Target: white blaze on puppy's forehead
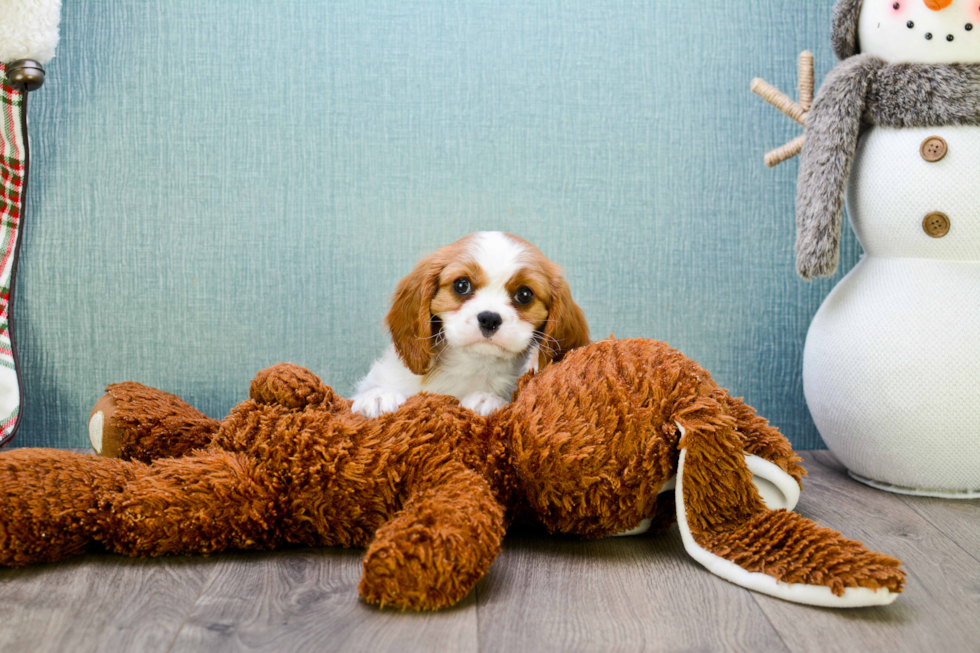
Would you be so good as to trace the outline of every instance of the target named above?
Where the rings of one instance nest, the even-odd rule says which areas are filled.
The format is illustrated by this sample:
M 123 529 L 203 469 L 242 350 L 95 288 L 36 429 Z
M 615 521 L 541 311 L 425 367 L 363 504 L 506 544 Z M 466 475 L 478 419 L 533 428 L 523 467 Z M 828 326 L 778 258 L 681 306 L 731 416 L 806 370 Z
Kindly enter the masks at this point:
M 495 290 L 504 289 L 507 283 L 521 268 L 525 262 L 527 250 L 525 246 L 501 232 L 481 232 L 474 235 L 470 244 L 470 254 L 485 273 L 487 280 L 487 285 Z

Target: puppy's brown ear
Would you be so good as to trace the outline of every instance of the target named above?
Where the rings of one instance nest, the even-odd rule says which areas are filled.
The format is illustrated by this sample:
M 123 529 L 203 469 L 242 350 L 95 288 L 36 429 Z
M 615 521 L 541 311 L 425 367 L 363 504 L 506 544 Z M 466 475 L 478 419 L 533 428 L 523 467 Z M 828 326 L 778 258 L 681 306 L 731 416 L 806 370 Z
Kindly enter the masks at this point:
M 551 273 L 551 304 L 547 322 L 543 331 L 545 339 L 540 365 L 561 360 L 567 352 L 590 342 L 589 329 L 583 310 L 573 301 L 569 285 L 555 265 Z
M 438 289 L 439 277 L 442 267 L 438 253 L 426 257 L 419 262 L 410 274 L 400 281 L 393 296 L 391 308 L 386 318 L 386 324 L 392 336 L 394 346 L 400 358 L 414 374 L 423 375 L 428 371 L 431 358 L 434 338 L 430 305 Z

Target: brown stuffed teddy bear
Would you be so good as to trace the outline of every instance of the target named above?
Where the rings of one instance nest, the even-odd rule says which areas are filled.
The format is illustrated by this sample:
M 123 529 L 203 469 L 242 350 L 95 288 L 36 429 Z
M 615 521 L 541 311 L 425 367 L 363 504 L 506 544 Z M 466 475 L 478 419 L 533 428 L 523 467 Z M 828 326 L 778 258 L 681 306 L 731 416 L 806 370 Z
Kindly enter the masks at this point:
M 634 529 L 645 520 L 665 528 L 676 514 L 687 551 L 714 573 L 746 587 L 798 602 L 835 606 L 882 604 L 893 600 L 905 584 L 899 562 L 788 511 L 768 509 L 763 500 L 776 484 L 796 490 L 804 472 L 786 440 L 749 407 L 717 386 L 700 366 L 658 341 L 610 339 L 571 351 L 562 362 L 523 378 L 512 403 L 486 418 L 460 407 L 454 398 L 421 394 L 412 398 L 395 412 L 372 420 L 350 412 L 350 404 L 306 369 L 283 363 L 259 373 L 251 385 L 251 396 L 221 421 L 210 419 L 172 395 L 131 382 L 110 386 L 93 411 L 91 434 L 106 458 L 57 450 L 21 449 L 0 453 L 0 564 L 10 566 L 57 560 L 82 552 L 98 541 L 108 550 L 134 556 L 207 553 L 231 549 L 267 549 L 288 545 L 367 547 L 360 593 L 370 603 L 416 609 L 438 609 L 460 601 L 489 569 L 500 549 L 506 526 L 516 520 L 540 522 L 551 532 L 603 537 Z

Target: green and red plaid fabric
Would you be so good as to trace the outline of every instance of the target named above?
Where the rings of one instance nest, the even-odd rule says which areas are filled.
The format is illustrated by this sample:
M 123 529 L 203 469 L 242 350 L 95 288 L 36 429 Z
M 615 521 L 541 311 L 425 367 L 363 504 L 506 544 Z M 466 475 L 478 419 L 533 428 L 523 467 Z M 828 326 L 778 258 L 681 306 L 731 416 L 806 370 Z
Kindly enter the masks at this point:
M 0 63 L 0 446 L 13 435 L 19 417 L 21 400 L 15 359 L 10 332 L 10 305 L 16 250 L 27 170 L 27 146 L 23 129 L 24 94 L 15 90 L 7 83 L 6 66 Z

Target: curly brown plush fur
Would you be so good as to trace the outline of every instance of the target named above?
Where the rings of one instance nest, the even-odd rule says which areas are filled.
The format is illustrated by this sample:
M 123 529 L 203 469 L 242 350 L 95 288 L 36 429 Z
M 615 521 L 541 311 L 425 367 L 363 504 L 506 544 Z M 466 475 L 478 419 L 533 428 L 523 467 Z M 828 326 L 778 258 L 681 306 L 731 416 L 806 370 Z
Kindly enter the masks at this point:
M 222 421 L 209 420 L 175 396 L 132 383 L 113 385 L 97 406 L 106 416 L 106 433 L 120 439 L 116 450 L 127 459 L 102 458 L 53 450 L 21 449 L 0 454 L 0 564 L 13 566 L 55 560 L 84 551 L 93 541 L 126 555 L 192 554 L 232 549 L 264 549 L 293 544 L 367 547 L 360 592 L 368 602 L 414 609 L 437 609 L 460 601 L 489 569 L 499 551 L 507 524 L 517 519 L 538 521 L 550 531 L 598 538 L 633 528 L 646 517 L 663 527 L 669 523 L 669 504 L 658 498 L 662 485 L 676 473 L 680 446 L 691 454 L 684 492 L 695 537 L 702 546 L 751 570 L 828 587 L 840 595 L 848 587 L 901 589 L 904 577 L 897 560 L 868 550 L 806 520 L 763 507 L 742 457 L 746 451 L 768 459 L 799 480 L 804 473 L 786 440 L 747 406 L 720 389 L 700 366 L 663 344 L 647 340 L 605 340 L 570 352 L 564 361 L 523 379 L 512 403 L 489 417 L 479 417 L 445 396 L 417 395 L 391 414 L 371 420 L 350 412 L 350 405 L 306 369 L 282 364 L 261 372 L 252 383 L 251 396 Z

